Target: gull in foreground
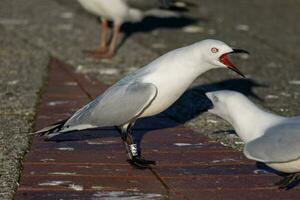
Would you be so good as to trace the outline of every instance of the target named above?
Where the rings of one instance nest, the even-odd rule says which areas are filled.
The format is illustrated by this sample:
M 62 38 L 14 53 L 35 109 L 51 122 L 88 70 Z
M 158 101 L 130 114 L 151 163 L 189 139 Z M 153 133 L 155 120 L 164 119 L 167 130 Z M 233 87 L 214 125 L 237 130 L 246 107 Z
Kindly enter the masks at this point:
M 215 114 L 229 122 L 234 128 L 239 137 L 245 142 L 244 155 L 250 159 L 264 163 L 270 167 L 279 171 L 290 174 L 277 183 L 281 189 L 288 189 L 295 185 L 300 179 L 300 116 L 294 117 L 284 117 L 267 112 L 259 108 L 246 97 L 242 94 L 234 91 L 222 90 L 224 91 L 210 92 L 206 93 L 207 97 L 212 101 L 214 107 L 208 111 Z
M 89 54 L 95 58 L 110 58 L 114 55 L 121 26 L 123 22 L 138 22 L 142 20 L 145 15 L 145 11 L 147 11 L 156 8 L 161 8 L 166 9 L 177 6 L 172 0 L 149 0 L 145 1 L 139 0 L 78 0 L 82 7 L 90 13 L 98 17 L 101 17 L 101 28 L 100 45 L 97 50 L 91 51 L 85 51 Z M 108 20 L 114 22 L 112 33 L 112 37 L 111 42 L 109 48 L 107 45 L 108 24 Z
M 77 111 L 75 114 L 65 121 L 43 129 L 37 132 L 50 138 L 57 135 L 72 131 L 103 127 L 113 126 L 118 127 L 128 154 L 129 162 L 134 165 L 143 168 L 147 167 L 155 162 L 145 160 L 141 155 L 140 149 L 138 149 L 134 139 L 132 129 L 135 121 L 139 118 L 155 115 L 165 110 L 177 100 L 186 90 L 197 77 L 207 71 L 214 68 L 228 68 L 242 75 L 242 74 L 228 59 L 227 55 L 233 53 L 248 53 L 247 51 L 239 49 L 233 49 L 221 41 L 207 39 L 185 47 L 174 50 L 158 58 L 149 64 L 138 70 L 126 76 L 106 90 L 103 94 Z

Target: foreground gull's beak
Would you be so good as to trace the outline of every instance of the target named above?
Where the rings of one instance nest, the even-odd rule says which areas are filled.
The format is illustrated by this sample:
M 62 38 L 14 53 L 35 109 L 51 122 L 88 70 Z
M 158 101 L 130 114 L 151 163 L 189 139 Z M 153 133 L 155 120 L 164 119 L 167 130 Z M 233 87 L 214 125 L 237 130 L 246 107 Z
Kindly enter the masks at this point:
M 228 56 L 228 54 L 239 53 L 244 53 L 249 54 L 249 52 L 245 50 L 239 49 L 233 49 L 233 51 L 228 53 L 226 53 L 221 56 L 220 55 L 219 61 L 225 65 L 230 69 L 234 71 L 238 74 L 242 76 L 243 77 L 245 77 L 241 71 L 235 66 L 233 64 L 229 59 Z

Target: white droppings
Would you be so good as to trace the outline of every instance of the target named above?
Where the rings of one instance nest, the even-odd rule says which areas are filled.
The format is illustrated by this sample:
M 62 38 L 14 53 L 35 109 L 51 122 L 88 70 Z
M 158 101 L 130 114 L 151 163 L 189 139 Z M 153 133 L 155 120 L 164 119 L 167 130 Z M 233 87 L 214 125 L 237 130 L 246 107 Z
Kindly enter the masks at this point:
M 234 143 L 238 145 L 243 144 L 245 144 L 245 142 L 241 141 L 235 141 Z
M 270 172 L 267 171 L 262 169 L 261 169 L 254 170 L 254 173 L 257 174 L 266 174 Z
M 186 146 L 191 146 L 193 144 L 187 143 L 174 143 L 175 146 L 181 146 L 179 147 Z
M 139 192 L 140 190 L 139 189 L 135 187 L 136 188 L 130 188 L 126 189 L 126 191 L 135 192 Z
M 210 123 L 214 124 L 218 123 L 218 121 L 210 119 L 207 119 L 207 122 Z
M 213 163 L 227 162 L 237 161 L 234 159 L 228 158 L 224 158 L 226 159 L 216 160 L 210 161 Z
M 15 80 L 7 82 L 7 85 L 15 85 L 20 81 L 18 80 Z
M 186 146 L 200 146 L 204 144 L 200 143 L 194 144 L 188 143 L 174 143 L 175 146 L 183 147 Z
M 126 172 L 128 170 L 124 169 L 115 169 L 116 172 Z
M 73 18 L 74 14 L 71 12 L 64 12 L 60 14 L 60 17 L 65 19 L 69 19 Z
M 107 187 L 99 186 L 91 186 L 91 189 L 99 190 L 103 190 L 108 188 Z
M 114 191 L 110 192 L 98 192 L 94 193 L 91 199 L 94 200 L 104 199 L 107 200 L 117 200 L 115 199 L 122 200 L 130 200 L 151 199 L 153 200 L 158 199 L 163 199 L 164 196 L 160 194 L 150 193 L 133 192 L 117 191 Z
M 249 31 L 250 29 L 249 25 L 243 24 L 238 24 L 235 28 L 237 29 L 235 30 L 242 31 Z
M 48 182 L 38 183 L 39 186 L 55 186 L 68 184 L 72 181 L 50 181 Z
M 116 157 L 113 156 L 106 156 L 107 159 L 112 159 Z
M 80 65 L 79 64 L 76 68 L 76 71 L 79 72 L 83 70 L 84 66 Z
M 118 73 L 118 69 L 112 68 L 107 68 L 105 69 L 101 69 L 99 70 L 100 74 L 107 75 L 113 75 Z
M 286 108 L 280 108 L 280 111 L 283 112 L 288 111 L 288 109 Z
M 71 86 L 77 86 L 78 85 L 77 82 L 65 82 L 64 85 Z
M 185 2 L 182 2 L 178 1 L 174 3 L 175 6 L 179 8 L 186 8 L 187 6 Z
M 40 161 L 42 162 L 55 161 L 55 159 L 47 158 L 45 159 L 41 159 Z
M 240 56 L 238 57 L 244 60 L 248 60 L 249 58 L 249 54 L 247 54 L 243 53 L 245 54 L 241 54 L 237 55 Z
M 77 166 L 77 168 L 85 168 L 88 169 L 93 167 L 87 166 Z
M 192 25 L 188 26 L 186 26 L 182 28 L 183 32 L 190 33 L 200 33 L 204 32 L 204 27 L 200 26 Z
M 300 80 L 293 80 L 289 81 L 289 84 L 298 85 L 300 85 Z
M 47 174 L 56 175 L 74 175 L 77 173 L 73 172 L 52 172 Z
M 229 146 L 229 145 L 223 142 L 220 142 L 220 144 L 226 147 Z
M 74 184 L 70 184 L 69 187 L 69 188 L 74 190 L 77 191 L 83 191 L 83 186 Z
M 52 101 L 48 103 L 49 106 L 53 106 L 65 104 L 69 102 L 70 101 Z
M 280 98 L 276 95 L 267 95 L 266 98 L 269 99 L 277 99 Z
M 108 140 L 104 141 L 88 141 L 87 143 L 91 145 L 98 145 L 111 144 L 118 143 L 116 141 Z
M 64 151 L 72 151 L 75 149 L 71 147 L 60 147 L 56 149 L 59 149 L 57 150 Z

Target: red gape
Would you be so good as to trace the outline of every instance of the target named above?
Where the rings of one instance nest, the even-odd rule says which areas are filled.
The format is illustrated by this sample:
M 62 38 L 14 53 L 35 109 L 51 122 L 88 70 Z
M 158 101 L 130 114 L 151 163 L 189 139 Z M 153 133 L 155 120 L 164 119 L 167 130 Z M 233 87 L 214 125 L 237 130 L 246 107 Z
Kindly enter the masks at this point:
M 227 54 L 222 54 L 224 55 L 220 56 L 219 61 L 220 59 L 220 62 L 227 66 L 234 67 L 235 69 L 235 67 L 232 63 L 228 58 Z
M 233 63 L 229 60 L 227 55 L 229 54 L 222 54 L 224 55 L 220 56 L 219 61 L 225 65 L 230 69 L 234 71 L 238 74 L 242 76 L 243 77 L 245 77 L 241 71 L 237 68 L 235 67 Z

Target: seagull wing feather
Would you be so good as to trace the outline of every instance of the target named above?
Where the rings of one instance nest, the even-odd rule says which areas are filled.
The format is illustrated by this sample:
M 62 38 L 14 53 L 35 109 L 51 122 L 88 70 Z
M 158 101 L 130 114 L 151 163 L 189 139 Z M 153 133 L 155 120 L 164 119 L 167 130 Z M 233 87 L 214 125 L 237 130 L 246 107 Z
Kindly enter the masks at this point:
M 99 96 L 93 101 L 88 104 L 79 110 L 65 123 L 64 128 L 61 132 L 76 130 L 80 130 L 88 128 L 98 127 L 113 126 L 120 126 L 133 121 L 140 116 L 143 112 L 152 102 L 155 98 L 157 94 L 157 89 L 154 84 L 148 83 L 135 82 L 133 83 L 124 84 L 122 85 L 118 84 L 109 88 L 106 92 Z
M 286 123 L 271 128 L 267 130 L 265 134 L 261 137 L 254 140 L 246 144 L 244 150 L 244 154 L 250 159 L 262 162 L 286 162 L 295 160 L 300 158 L 300 123 Z

